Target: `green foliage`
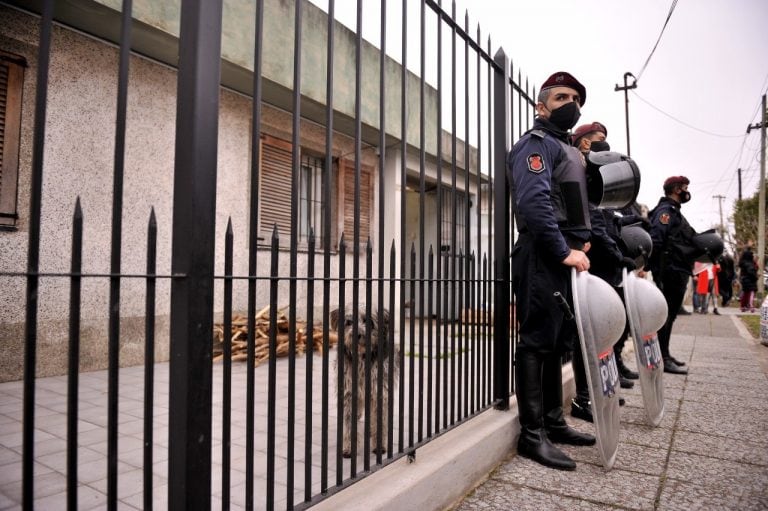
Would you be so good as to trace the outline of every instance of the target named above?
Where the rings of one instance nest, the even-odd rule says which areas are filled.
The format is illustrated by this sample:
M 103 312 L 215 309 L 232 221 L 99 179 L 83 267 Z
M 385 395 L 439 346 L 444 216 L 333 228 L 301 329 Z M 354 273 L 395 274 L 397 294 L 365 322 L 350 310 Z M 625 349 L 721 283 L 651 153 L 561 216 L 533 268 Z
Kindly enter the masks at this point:
M 756 247 L 758 236 L 758 213 L 759 193 L 756 191 L 752 197 L 736 201 L 733 212 L 733 218 L 735 230 L 735 236 L 737 247 L 739 248 L 744 246 L 748 240 L 752 240 Z
M 745 325 L 754 338 L 759 339 L 760 337 L 760 315 L 742 315 L 738 317 Z

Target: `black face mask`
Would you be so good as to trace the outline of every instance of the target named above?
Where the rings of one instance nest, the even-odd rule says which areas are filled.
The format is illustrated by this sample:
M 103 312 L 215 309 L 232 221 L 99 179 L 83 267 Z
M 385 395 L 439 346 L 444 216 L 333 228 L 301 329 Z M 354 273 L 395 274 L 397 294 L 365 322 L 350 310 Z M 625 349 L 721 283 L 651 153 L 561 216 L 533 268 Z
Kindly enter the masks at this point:
M 567 131 L 574 127 L 581 116 L 578 103 L 574 102 L 570 102 L 551 111 L 549 119 L 550 122 L 562 130 Z
M 691 194 L 687 191 L 681 191 L 679 195 L 681 204 L 689 202 L 691 198 Z
M 610 146 L 607 142 L 603 141 L 593 141 L 590 146 L 590 150 L 593 152 L 599 152 L 610 151 Z

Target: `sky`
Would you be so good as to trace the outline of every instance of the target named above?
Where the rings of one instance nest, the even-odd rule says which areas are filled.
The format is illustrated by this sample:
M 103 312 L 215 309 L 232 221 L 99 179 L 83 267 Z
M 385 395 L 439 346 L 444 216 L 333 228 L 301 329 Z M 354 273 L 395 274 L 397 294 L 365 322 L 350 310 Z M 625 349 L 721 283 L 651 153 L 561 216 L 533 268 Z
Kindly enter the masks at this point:
M 746 131 L 748 125 L 760 122 L 760 101 L 768 86 L 768 0 L 679 0 L 646 69 L 639 75 L 657 40 L 674 1 L 670 0 L 591 0 L 583 3 L 565 0 L 540 0 L 533 2 L 490 0 L 457 3 L 457 11 L 467 10 L 492 37 L 537 85 L 558 69 L 571 72 L 586 86 L 588 95 L 580 122 L 600 121 L 608 127 L 608 140 L 614 150 L 626 153 L 625 93 L 615 91 L 616 84 L 623 86 L 624 73 L 629 72 L 638 77 L 637 88 L 629 93 L 629 123 L 631 156 L 641 168 L 641 186 L 638 201 L 653 208 L 662 194 L 662 183 L 667 176 L 683 174 L 690 179 L 691 200 L 681 210 L 694 228 L 701 231 L 720 224 L 720 194 L 724 223 L 732 213 L 734 201 L 738 198 L 737 168 L 742 167 L 742 195 L 749 198 L 757 192 L 760 172 L 760 130 Z
M 592 0 L 581 2 L 570 0 L 456 0 L 456 12 L 461 26 L 468 13 L 470 33 L 474 35 L 479 24 L 484 47 L 490 34 L 492 54 L 501 46 L 519 71 L 537 88 L 552 72 L 569 71 L 587 87 L 587 98 L 579 124 L 599 121 L 606 125 L 612 150 L 627 153 L 624 93 L 615 91 L 627 71 L 637 77 L 637 88 L 629 92 L 629 123 L 631 155 L 641 170 L 641 186 L 638 201 L 652 208 L 663 194 L 662 182 L 671 175 L 686 175 L 690 180 L 691 201 L 683 206 L 683 214 L 698 232 L 717 226 L 721 217 L 726 225 L 738 195 L 738 168 L 742 168 L 742 194 L 745 199 L 757 193 L 760 171 L 760 129 L 746 133 L 748 125 L 760 122 L 760 101 L 768 86 L 768 0 Z M 409 0 L 407 40 L 409 69 L 418 73 L 419 20 L 418 1 Z M 400 3 L 388 1 L 387 52 L 400 62 Z M 365 1 L 363 38 L 379 45 L 379 2 Z M 336 0 L 337 19 L 353 29 L 355 25 L 355 0 Z M 435 38 L 432 21 L 427 21 L 427 42 Z M 437 72 L 428 67 L 426 75 L 431 84 Z M 661 37 L 662 28 L 674 4 L 674 9 Z M 451 2 L 443 1 L 443 9 L 451 12 Z M 316 0 L 317 5 L 327 9 L 327 1 Z

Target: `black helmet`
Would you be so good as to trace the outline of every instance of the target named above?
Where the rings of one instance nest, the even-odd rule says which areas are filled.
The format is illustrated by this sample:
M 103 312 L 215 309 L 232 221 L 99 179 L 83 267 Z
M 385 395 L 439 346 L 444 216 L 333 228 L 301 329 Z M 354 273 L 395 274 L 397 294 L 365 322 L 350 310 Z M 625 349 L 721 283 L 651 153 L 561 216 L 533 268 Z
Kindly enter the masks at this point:
M 634 160 L 618 152 L 603 151 L 587 153 L 587 188 L 588 200 L 599 207 L 621 209 L 633 203 L 637 197 L 640 185 L 640 171 Z
M 635 259 L 636 268 L 643 268 L 650 257 L 653 246 L 652 240 L 648 232 L 643 228 L 641 223 L 636 223 L 621 227 L 620 235 L 623 243 L 622 251 L 625 256 Z
M 710 262 L 715 263 L 722 254 L 724 250 L 724 243 L 721 237 L 715 232 L 715 228 L 710 230 L 694 235 L 692 241 L 701 254 L 697 259 L 699 262 Z

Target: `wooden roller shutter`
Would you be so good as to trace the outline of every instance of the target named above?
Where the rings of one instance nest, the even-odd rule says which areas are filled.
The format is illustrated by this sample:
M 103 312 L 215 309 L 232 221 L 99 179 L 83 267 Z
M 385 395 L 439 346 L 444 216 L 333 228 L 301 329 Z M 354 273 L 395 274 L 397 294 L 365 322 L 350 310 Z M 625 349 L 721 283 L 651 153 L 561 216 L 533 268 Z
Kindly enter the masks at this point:
M 271 244 L 273 226 L 277 226 L 281 247 L 290 247 L 291 225 L 291 185 L 292 163 L 292 147 L 290 143 L 268 136 L 264 136 L 262 142 L 260 183 L 260 236 L 265 239 L 261 243 Z
M 20 131 L 23 74 L 26 63 L 23 58 L 0 52 L 0 228 L 11 229 L 15 228 L 17 217 L 17 195 Z
M 371 166 L 361 165 L 360 188 L 360 212 L 355 211 L 354 197 L 355 189 L 355 163 L 347 160 L 342 162 L 342 171 L 340 172 L 343 182 L 344 238 L 348 247 L 352 247 L 354 232 L 354 220 L 357 215 L 360 221 L 360 249 L 364 250 L 371 233 L 370 225 L 373 194 L 373 170 Z M 370 241 L 375 244 L 375 239 Z

